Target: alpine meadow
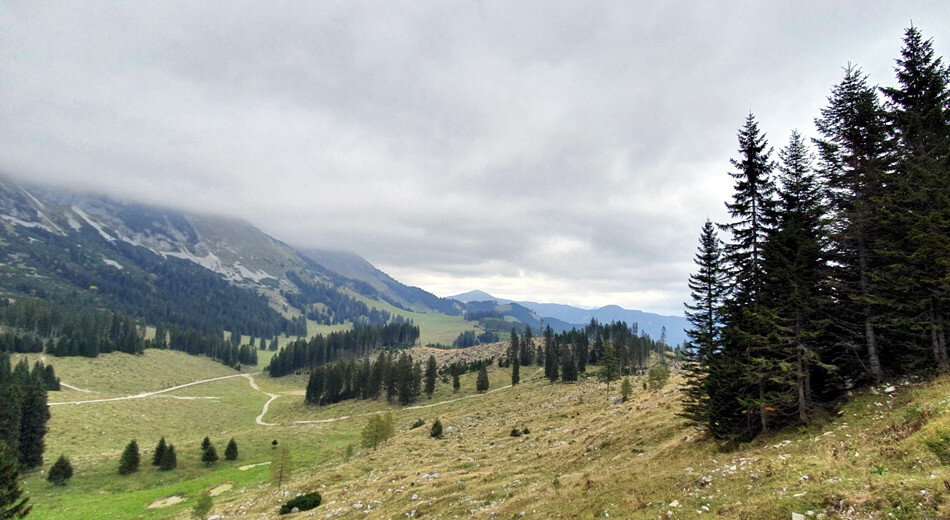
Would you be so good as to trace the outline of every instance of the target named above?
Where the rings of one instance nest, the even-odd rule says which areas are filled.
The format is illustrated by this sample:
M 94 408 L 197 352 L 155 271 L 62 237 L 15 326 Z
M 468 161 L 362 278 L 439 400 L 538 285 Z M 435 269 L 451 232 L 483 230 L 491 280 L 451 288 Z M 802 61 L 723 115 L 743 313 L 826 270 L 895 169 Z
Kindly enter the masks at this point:
M 198 4 L 163 0 L 107 6 L 10 2 L 0 8 L 0 332 L 0 519 L 460 518 L 497 519 L 950 519 L 950 114 L 949 13 L 939 2 L 727 4 L 678 2 L 395 2 Z

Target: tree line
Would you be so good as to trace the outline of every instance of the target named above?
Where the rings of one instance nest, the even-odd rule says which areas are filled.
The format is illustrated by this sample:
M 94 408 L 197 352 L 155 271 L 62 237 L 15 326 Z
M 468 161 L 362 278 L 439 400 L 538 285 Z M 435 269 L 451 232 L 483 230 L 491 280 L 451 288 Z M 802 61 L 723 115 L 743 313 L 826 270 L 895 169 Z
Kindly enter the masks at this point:
M 343 357 L 361 357 L 378 348 L 411 345 L 417 341 L 420 333 L 419 327 L 410 321 L 396 322 L 380 326 L 359 326 L 347 331 L 333 332 L 327 335 L 316 335 L 308 340 L 299 339 L 286 346 L 273 356 L 267 370 L 272 377 L 278 377 L 289 374 L 297 370 L 308 369 L 332 362 Z
M 949 369 L 946 341 L 950 295 L 950 72 L 915 26 L 905 31 L 902 49 L 895 67 L 897 86 L 878 89 L 861 69 L 849 64 L 815 120 L 817 135 L 810 141 L 796 131 L 776 156 L 751 113 L 738 133 L 738 155 L 733 161 L 734 194 L 726 204 L 731 220 L 715 225 L 707 220 L 700 235 L 695 272 L 689 279 L 692 301 L 687 306 L 690 346 L 684 416 L 707 427 L 715 437 L 742 440 L 784 425 L 808 422 L 818 408 L 833 401 L 849 388 L 914 371 L 933 373 Z

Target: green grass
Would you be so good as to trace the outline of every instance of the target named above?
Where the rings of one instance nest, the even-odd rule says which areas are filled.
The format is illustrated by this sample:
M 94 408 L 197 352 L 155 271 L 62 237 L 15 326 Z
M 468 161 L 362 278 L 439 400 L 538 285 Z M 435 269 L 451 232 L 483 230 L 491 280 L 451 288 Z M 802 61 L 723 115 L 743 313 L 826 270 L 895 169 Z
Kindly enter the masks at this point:
M 423 345 L 431 343 L 439 343 L 449 345 L 463 332 L 470 330 L 477 330 L 476 322 L 464 320 L 462 316 L 451 316 L 435 313 L 422 313 L 404 310 L 396 307 L 387 302 L 373 300 L 353 292 L 348 292 L 349 295 L 371 307 L 386 311 L 393 315 L 397 315 L 412 319 L 420 328 L 420 334 L 419 343 Z

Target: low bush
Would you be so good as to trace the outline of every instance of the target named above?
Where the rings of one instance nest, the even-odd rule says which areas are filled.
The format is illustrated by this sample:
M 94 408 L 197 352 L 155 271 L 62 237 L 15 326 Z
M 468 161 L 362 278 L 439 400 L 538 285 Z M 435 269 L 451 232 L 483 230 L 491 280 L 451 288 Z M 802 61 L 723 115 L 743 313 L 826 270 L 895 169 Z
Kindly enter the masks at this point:
M 423 419 L 419 418 L 414 422 L 410 428 L 410 429 L 414 429 L 422 426 L 426 423 Z
M 287 514 L 292 512 L 295 508 L 299 511 L 307 511 L 316 508 L 321 504 L 322 498 L 318 492 L 313 492 L 296 497 L 283 504 L 279 510 L 279 514 Z

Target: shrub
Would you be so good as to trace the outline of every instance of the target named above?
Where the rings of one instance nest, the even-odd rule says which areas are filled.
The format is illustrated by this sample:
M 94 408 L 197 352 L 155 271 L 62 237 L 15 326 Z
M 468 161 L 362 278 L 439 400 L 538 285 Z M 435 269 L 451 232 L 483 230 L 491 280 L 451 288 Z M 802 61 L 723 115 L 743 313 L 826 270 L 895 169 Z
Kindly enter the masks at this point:
M 522 435 L 521 431 L 517 428 L 513 428 L 510 433 L 510 436 L 513 437 L 519 437 Z
M 530 430 L 526 427 L 525 427 L 522 432 L 523 435 L 526 435 L 530 434 Z
M 438 418 L 437 418 L 433 424 L 430 431 L 430 437 L 439 439 L 443 438 L 443 428 L 442 424 Z
M 214 464 L 219 458 L 213 445 L 209 444 L 202 454 L 201 461 L 207 466 Z
M 624 377 L 622 381 L 621 388 L 621 392 L 622 402 L 627 402 L 632 391 L 632 386 L 628 377 Z
M 47 478 L 47 480 L 55 485 L 64 486 L 69 479 L 73 476 L 73 469 L 68 459 L 63 455 L 61 455 L 50 469 Z
M 670 374 L 669 366 L 664 363 L 659 363 L 650 368 L 648 375 L 648 379 L 649 387 L 654 390 L 661 388 L 666 384 Z
M 307 511 L 316 508 L 321 504 L 322 498 L 318 492 L 313 492 L 296 497 L 283 504 L 279 510 L 279 514 L 287 514 L 292 512 L 295 507 L 300 511 Z
M 426 423 L 423 419 L 419 418 L 414 422 L 410 428 L 410 429 L 414 429 L 422 426 Z
M 232 437 L 226 446 L 225 453 L 224 451 L 226 460 L 233 461 L 237 459 L 238 455 L 238 449 L 235 441 Z
M 213 508 L 213 498 L 207 493 L 203 493 L 201 497 L 196 501 L 192 509 L 192 517 L 198 519 L 205 519 Z

